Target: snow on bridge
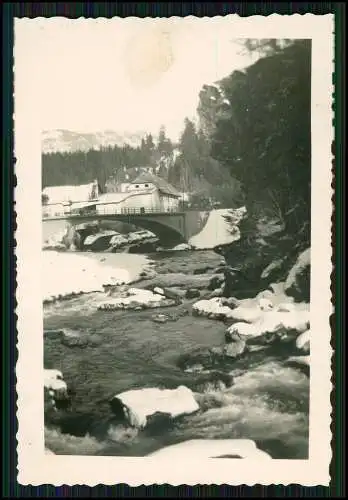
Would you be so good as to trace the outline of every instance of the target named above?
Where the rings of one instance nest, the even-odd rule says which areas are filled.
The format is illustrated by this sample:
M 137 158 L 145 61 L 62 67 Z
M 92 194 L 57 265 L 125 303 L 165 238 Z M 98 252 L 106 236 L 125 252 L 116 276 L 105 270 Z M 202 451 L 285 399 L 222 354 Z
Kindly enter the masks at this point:
M 209 211 L 174 211 L 164 212 L 153 210 L 143 210 L 133 209 L 112 213 L 97 213 L 69 214 L 56 217 L 43 217 L 43 233 L 45 238 L 52 231 L 54 226 L 56 231 L 59 223 L 60 229 L 96 221 L 119 221 L 134 225 L 153 232 L 159 239 L 162 246 L 173 246 L 187 241 L 194 249 L 211 249 L 217 246 L 231 243 L 239 239 L 240 235 L 238 227 L 239 220 L 245 212 L 244 207 L 237 209 L 222 209 Z M 236 220 L 235 224 L 230 224 L 231 217 Z

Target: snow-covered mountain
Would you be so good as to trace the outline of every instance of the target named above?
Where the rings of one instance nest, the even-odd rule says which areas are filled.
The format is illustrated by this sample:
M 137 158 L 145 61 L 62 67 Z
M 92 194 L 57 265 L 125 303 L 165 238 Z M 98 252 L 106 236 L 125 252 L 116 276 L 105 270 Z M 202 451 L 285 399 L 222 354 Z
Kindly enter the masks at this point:
M 42 131 L 42 153 L 65 152 L 86 151 L 102 147 L 113 146 L 122 146 L 127 144 L 133 147 L 138 147 L 146 133 L 141 131 L 134 133 L 126 132 L 122 133 L 111 130 L 107 130 L 93 133 L 84 133 L 71 131 L 68 130 L 59 129 L 55 130 Z

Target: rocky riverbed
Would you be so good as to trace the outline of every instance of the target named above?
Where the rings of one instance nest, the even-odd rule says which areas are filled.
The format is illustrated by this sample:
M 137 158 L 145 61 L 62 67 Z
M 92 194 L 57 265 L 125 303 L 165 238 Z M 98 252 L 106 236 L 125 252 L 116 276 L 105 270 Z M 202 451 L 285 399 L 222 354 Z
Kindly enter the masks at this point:
M 249 299 L 223 297 L 226 261 L 212 251 L 182 251 L 152 254 L 147 257 L 136 255 L 86 254 L 84 264 L 85 273 L 93 269 L 97 277 L 99 266 L 104 269 L 103 280 L 89 282 L 88 294 L 75 285 L 74 294 L 69 293 L 69 286 L 57 296 L 51 295 L 45 306 L 45 368 L 59 370 L 58 382 L 45 383 L 46 446 L 55 453 L 64 454 L 145 455 L 178 443 L 194 439 L 252 439 L 258 448 L 274 458 L 305 458 L 308 452 L 309 350 L 308 306 L 304 303 L 297 303 L 285 293 L 285 283 L 276 285 Z M 176 391 L 181 387 L 188 391 L 183 400 Z M 113 280 L 106 280 L 111 267 L 114 271 Z M 82 256 L 74 254 L 76 265 Z M 64 254 L 71 267 L 70 254 Z

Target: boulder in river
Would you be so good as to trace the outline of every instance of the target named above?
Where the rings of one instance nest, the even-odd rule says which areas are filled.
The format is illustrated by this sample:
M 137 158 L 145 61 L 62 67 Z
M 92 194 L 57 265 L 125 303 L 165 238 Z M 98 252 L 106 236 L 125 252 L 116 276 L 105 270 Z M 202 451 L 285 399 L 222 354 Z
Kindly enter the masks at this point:
M 183 370 L 189 372 L 194 372 L 201 373 L 204 369 L 214 367 L 214 355 L 211 349 L 207 347 L 199 347 L 190 352 L 187 352 L 180 355 L 177 360 L 177 366 Z
M 232 310 L 229 306 L 223 305 L 221 298 L 217 297 L 207 300 L 201 300 L 195 303 L 192 307 L 192 311 L 194 315 L 201 316 L 205 316 L 212 319 L 222 319 L 226 318 L 231 317 Z
M 180 416 L 191 414 L 199 410 L 199 406 L 195 399 L 192 391 L 188 388 L 184 386 L 180 386 L 175 389 L 146 388 L 130 390 L 116 395 L 110 400 L 110 405 L 116 416 L 123 420 L 126 420 L 129 425 L 140 429 L 146 427 L 149 418 L 154 415 L 164 415 L 170 419 L 174 419 Z
M 179 320 L 181 317 L 185 316 L 190 313 L 189 312 L 188 310 L 182 309 L 184 310 L 180 310 L 166 314 L 157 314 L 152 316 L 152 320 L 158 323 L 174 322 Z
M 222 275 L 214 275 L 210 280 L 210 281 L 208 285 L 208 290 L 210 290 L 212 291 L 216 289 L 221 287 L 221 286 L 224 282 L 224 276 Z
M 112 298 L 99 305 L 98 309 L 103 311 L 126 310 L 134 310 L 140 307 L 146 309 L 153 308 L 166 307 L 178 305 L 180 299 L 169 299 L 164 296 L 157 293 L 153 293 L 151 290 L 130 288 L 127 292 L 125 297 L 118 297 Z
M 191 299 L 200 297 L 200 291 L 194 288 L 189 288 L 186 292 L 185 296 L 187 299 Z
M 168 298 L 173 299 L 181 299 L 185 297 L 185 291 L 180 289 L 181 288 L 177 288 L 171 287 L 173 288 L 163 288 L 164 295 Z
M 225 345 L 220 347 L 213 347 L 211 350 L 212 354 L 219 360 L 222 361 L 227 358 L 234 359 L 238 357 L 244 353 L 246 349 L 246 341 L 239 336 L 233 334 L 234 340 L 229 342 Z
M 246 439 L 197 439 L 186 441 L 160 449 L 146 456 L 160 459 L 169 460 L 185 458 L 191 460 L 200 460 L 210 458 L 235 458 L 252 460 L 257 463 L 261 460 L 270 460 L 272 457 L 262 450 L 258 449 L 254 441 Z
M 190 352 L 182 354 L 177 358 L 177 366 L 187 372 L 201 374 L 207 371 L 224 369 L 226 365 L 234 362 L 234 360 L 244 353 L 246 349 L 246 339 L 241 338 L 229 343 L 209 348 L 207 347 L 200 347 L 195 349 Z
M 306 331 L 302 333 L 297 337 L 296 342 L 296 346 L 297 348 L 305 353 L 309 353 L 310 349 L 310 330 L 306 330 Z
M 164 314 L 157 314 L 152 316 L 152 320 L 157 323 L 166 323 L 168 320 L 168 316 Z
M 187 243 L 182 243 L 172 248 L 172 250 L 177 251 L 185 251 L 190 250 L 193 248 Z
M 48 330 L 44 332 L 46 336 L 54 337 L 58 337 L 63 345 L 70 347 L 78 347 L 83 348 L 88 346 L 91 347 L 96 347 L 102 344 L 103 339 L 101 335 L 95 333 L 91 333 L 74 330 L 66 329 L 59 330 Z
M 49 390 L 58 391 L 67 391 L 67 385 L 63 378 L 63 375 L 61 371 L 56 369 L 44 369 L 44 387 Z
M 214 269 L 210 266 L 205 266 L 203 267 L 197 268 L 193 270 L 193 274 L 196 275 L 202 274 L 206 274 L 209 271 Z
M 117 234 L 115 231 L 106 231 L 99 233 L 90 235 L 86 237 L 83 243 L 83 249 L 88 250 L 95 252 L 105 251 L 109 248 L 111 239 Z
M 234 333 L 231 333 L 227 331 L 225 335 L 225 338 L 226 344 L 224 348 L 224 354 L 229 357 L 233 357 L 234 358 L 240 355 L 245 352 L 246 346 L 246 340 L 239 335 Z
M 66 330 L 62 330 L 61 341 L 62 344 L 69 347 L 81 347 L 79 348 L 87 347 L 88 343 L 88 338 L 85 334 L 75 331 L 64 329 Z
M 63 378 L 63 374 L 60 370 L 52 369 L 44 369 L 44 383 L 45 401 L 46 397 L 50 402 L 51 407 L 56 410 L 57 408 L 64 407 L 68 405 L 70 401 L 67 385 Z
M 271 311 L 265 313 L 253 322 L 248 323 L 246 322 L 238 322 L 230 326 L 228 330 L 229 334 L 237 333 L 242 336 L 253 337 L 261 336 L 268 333 L 289 333 L 289 335 L 294 332 L 295 338 L 300 333 L 305 332 L 309 327 L 309 311 L 297 311 L 290 313 L 275 311 Z

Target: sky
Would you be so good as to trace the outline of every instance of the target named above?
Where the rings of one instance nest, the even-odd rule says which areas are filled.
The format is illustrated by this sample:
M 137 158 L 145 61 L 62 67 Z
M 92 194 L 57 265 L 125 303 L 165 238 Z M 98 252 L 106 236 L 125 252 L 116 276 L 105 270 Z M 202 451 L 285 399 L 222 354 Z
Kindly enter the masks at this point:
M 36 99 L 41 130 L 66 129 L 78 132 L 95 132 L 108 129 L 120 132 L 150 132 L 157 135 L 161 125 L 165 126 L 168 136 L 176 140 L 182 130 L 185 117 L 194 118 L 198 102 L 198 95 L 203 85 L 215 82 L 235 70 L 251 64 L 250 56 L 240 54 L 241 48 L 233 37 L 233 31 L 229 23 L 199 22 L 199 19 L 179 18 L 153 20 L 149 19 L 142 20 L 133 18 L 105 20 L 99 19 L 70 20 L 62 18 L 17 19 L 15 29 L 15 60 L 26 79 L 30 98 Z

